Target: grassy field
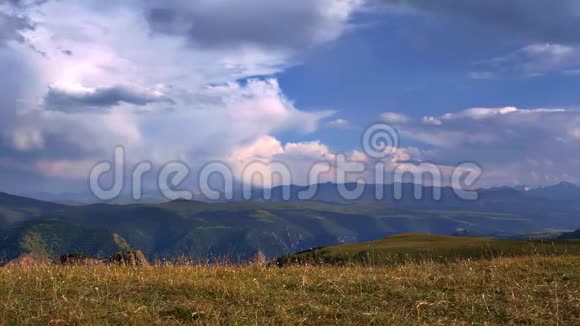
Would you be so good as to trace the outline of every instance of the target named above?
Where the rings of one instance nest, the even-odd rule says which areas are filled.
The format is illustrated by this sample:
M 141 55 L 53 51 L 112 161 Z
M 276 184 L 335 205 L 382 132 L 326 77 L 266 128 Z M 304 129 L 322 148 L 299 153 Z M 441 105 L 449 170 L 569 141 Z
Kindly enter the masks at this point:
M 580 241 L 576 240 L 554 241 L 498 240 L 484 238 L 448 236 L 428 234 L 401 234 L 372 241 L 319 248 L 285 256 L 278 259 L 277 263 L 282 266 L 291 263 L 306 263 L 344 265 L 355 264 L 376 265 L 389 265 L 428 260 L 442 262 L 452 262 L 456 260 L 471 259 L 487 259 L 501 257 L 536 256 L 580 255 Z
M 379 267 L 363 266 L 295 266 L 282 268 L 257 266 L 155 266 L 136 268 L 107 265 L 92 267 L 49 266 L 25 269 L 19 268 L 0 268 L 0 324 L 8 325 L 27 324 L 51 325 L 188 324 L 194 321 L 205 324 L 422 324 L 477 324 L 484 325 L 529 324 L 580 325 L 580 256 L 543 257 L 539 256 L 482 260 L 466 260 L 448 264 L 428 262 Z

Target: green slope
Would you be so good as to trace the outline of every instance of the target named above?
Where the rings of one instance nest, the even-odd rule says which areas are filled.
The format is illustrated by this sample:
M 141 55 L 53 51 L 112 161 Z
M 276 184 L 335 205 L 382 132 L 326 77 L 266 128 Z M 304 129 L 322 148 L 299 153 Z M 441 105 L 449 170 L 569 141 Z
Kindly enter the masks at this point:
M 99 205 L 71 208 L 62 218 L 67 221 L 83 225 L 106 228 L 123 236 L 130 243 L 150 256 L 177 256 L 182 255 L 198 257 L 217 256 L 244 257 L 253 255 L 260 249 L 268 256 L 273 257 L 317 246 L 366 241 L 390 234 L 406 232 L 417 232 L 451 234 L 459 228 L 477 228 L 486 232 L 498 232 L 506 230 L 526 230 L 529 221 L 519 216 L 493 213 L 440 211 L 413 211 L 397 209 L 381 205 L 341 205 L 316 202 L 284 203 L 262 203 L 254 202 L 214 204 L 180 201 L 157 205 L 139 205 L 119 206 Z
M 495 240 L 484 238 L 477 238 L 457 237 L 426 234 L 401 234 L 367 242 L 319 248 L 281 257 L 276 261 L 280 265 L 292 263 L 356 264 L 384 265 L 412 261 L 432 260 L 439 261 L 450 261 L 460 259 L 470 259 L 491 258 L 499 256 L 557 255 L 568 254 L 580 254 L 580 241 L 557 241 L 543 242 Z
M 392 234 L 413 232 L 443 234 L 453 234 L 459 229 L 474 231 L 479 234 L 508 233 L 522 233 L 537 231 L 537 226 L 525 216 L 495 212 L 441 209 L 403 209 L 381 204 L 331 204 L 319 202 L 293 202 L 271 203 L 260 202 L 210 203 L 183 201 L 159 204 L 125 205 L 95 205 L 76 207 L 54 204 L 7 195 L 0 196 L 0 231 L 24 225 L 43 223 L 47 218 L 62 223 L 61 229 L 70 224 L 74 234 L 78 228 L 104 230 L 107 235 L 118 234 L 134 247 L 141 250 L 150 258 L 184 256 L 200 258 L 214 257 L 241 258 L 251 257 L 261 250 L 270 258 L 314 247 L 368 241 Z M 4 241 L 0 246 L 0 254 L 14 251 L 14 245 Z M 60 241 L 56 237 L 46 245 Z M 98 252 L 96 245 L 91 251 Z M 67 234 L 64 230 L 57 234 Z
M 55 257 L 70 253 L 80 253 L 93 256 L 108 256 L 117 251 L 128 249 L 129 245 L 122 237 L 107 230 L 99 229 L 90 229 L 77 225 L 48 220 L 40 220 L 26 223 L 0 231 L 0 256 L 6 261 L 27 253 L 33 253 L 50 257 Z

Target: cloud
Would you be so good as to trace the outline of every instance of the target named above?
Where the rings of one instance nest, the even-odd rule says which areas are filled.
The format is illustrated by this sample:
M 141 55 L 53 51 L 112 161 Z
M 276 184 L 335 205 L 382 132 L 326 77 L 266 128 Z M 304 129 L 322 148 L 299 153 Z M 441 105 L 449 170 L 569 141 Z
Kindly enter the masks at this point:
M 435 117 L 426 117 L 393 124 L 400 133 L 402 141 L 413 141 L 422 144 L 423 149 L 421 155 L 422 160 L 442 165 L 453 165 L 469 160 L 480 164 L 484 170 L 483 183 L 488 185 L 507 184 L 547 184 L 564 180 L 576 182 L 580 181 L 580 175 L 577 171 L 577 166 L 580 162 L 580 155 L 577 150 L 580 145 L 580 110 L 568 109 L 519 109 L 512 106 L 502 108 L 474 108 Z
M 383 0 L 386 4 L 396 9 L 397 13 L 405 13 L 414 12 L 461 20 L 465 24 L 471 24 L 475 23 L 486 27 L 498 28 L 537 42 L 576 44 L 580 43 L 580 34 L 576 32 L 580 29 L 580 3 L 575 0 L 545 1 L 515 0 L 508 1 L 500 0 L 490 0 L 486 1 L 472 0 L 459 1 L 453 0 L 441 0 L 437 1 L 425 0 Z
M 4 0 L 0 2 L 0 46 L 5 45 L 6 42 L 13 41 L 22 43 L 26 42 L 26 38 L 24 35 L 27 31 L 31 31 L 35 29 L 35 22 L 29 18 L 27 14 L 27 10 L 40 5 L 49 0 Z
M 4 146 L 0 143 L 0 152 L 12 158 L 19 158 L 22 165 L 30 166 L 39 175 L 60 178 L 75 179 L 82 183 L 87 174 L 89 163 L 111 158 L 115 146 L 121 145 L 125 148 L 129 167 L 143 161 L 151 161 L 157 167 L 174 160 L 185 162 L 194 171 L 208 161 L 227 158 L 233 150 L 245 144 L 278 132 L 308 133 L 316 129 L 319 121 L 329 116 L 332 112 L 301 112 L 283 95 L 276 80 L 268 79 L 226 84 L 208 87 L 198 93 L 200 106 L 195 109 L 155 110 L 148 112 L 136 112 L 133 108 L 121 106 L 107 111 L 80 111 L 73 114 L 64 111 L 34 110 L 19 114 L 2 130 L 8 141 Z M 66 168 L 77 163 L 79 167 L 74 169 Z
M 195 169 L 211 159 L 241 161 L 256 159 L 285 161 L 302 176 L 314 162 L 331 161 L 336 154 L 325 144 L 315 141 L 282 143 L 277 137 L 307 134 L 316 131 L 321 122 L 333 115 L 332 111 L 307 111 L 297 106 L 286 95 L 274 76 L 297 62 L 299 56 L 312 47 L 336 40 L 354 26 L 353 17 L 364 5 L 363 1 L 347 0 L 251 1 L 156 1 L 136 0 L 115 2 L 62 0 L 58 1 L 11 1 L 12 9 L 0 8 L 0 65 L 3 75 L 0 84 L 4 96 L 0 97 L 0 165 L 20 176 L 23 183 L 11 182 L 10 186 L 34 188 L 49 179 L 55 185 L 61 179 L 75 180 L 85 186 L 83 176 L 91 163 L 110 158 L 116 145 L 122 145 L 127 151 L 128 164 L 149 160 L 157 166 L 172 160 L 182 160 Z M 580 181 L 576 171 L 580 158 L 576 153 L 580 140 L 580 114 L 574 110 L 521 109 L 507 108 L 479 108 L 417 119 L 400 113 L 384 113 L 381 118 L 399 129 L 403 142 L 411 141 L 422 149 L 402 148 L 385 159 L 391 169 L 397 163 L 413 161 L 431 161 L 445 167 L 469 159 L 481 163 L 485 169 L 488 183 L 544 183 L 563 178 Z M 534 40 L 531 45 L 477 67 L 470 77 L 479 79 L 514 71 L 528 75 L 562 71 L 572 73 L 579 68 L 576 27 L 569 17 L 574 13 L 568 0 L 548 5 L 541 13 L 533 28 L 525 21 L 534 17 L 523 1 L 503 2 L 442 1 L 390 1 L 421 12 L 476 20 L 516 31 Z M 349 158 L 368 162 L 368 158 L 360 151 L 347 152 Z M 327 125 L 339 127 L 349 123 L 343 119 L 335 119 Z M 544 5 L 525 1 L 536 10 Z
M 460 1 L 450 0 L 433 1 L 427 0 L 382 0 L 393 14 L 406 15 L 426 15 L 452 22 L 454 27 L 474 34 L 474 38 L 481 38 L 484 30 L 488 35 L 483 37 L 495 38 L 508 41 L 504 44 L 523 43 L 528 45 L 509 53 L 476 63 L 474 71 L 468 73 L 468 78 L 475 80 L 488 80 L 506 76 L 515 76 L 535 77 L 553 73 L 561 73 L 570 75 L 570 71 L 580 70 L 580 34 L 576 32 L 580 27 L 580 2 L 573 0 L 564 0 L 555 2 L 520 0 L 505 1 L 501 0 L 491 0 L 487 1 L 469 0 Z
M 21 8 L 35 6 L 39 5 L 48 1 L 49 0 L 6 0 L 7 3 L 13 6 Z
M 89 160 L 40 160 L 35 163 L 35 167 L 37 171 L 46 176 L 70 179 L 82 179 L 89 175 L 91 170 L 98 162 Z
M 337 119 L 327 122 L 327 126 L 331 127 L 340 128 L 345 128 L 350 126 L 350 122 L 349 121 L 345 119 L 340 118 L 338 119 Z
M 565 73 L 580 68 L 580 48 L 577 46 L 571 46 L 559 44 L 541 43 L 529 45 L 506 55 L 483 61 L 481 65 L 494 69 L 500 73 L 519 74 L 530 77 L 540 76 L 549 73 L 560 72 Z
M 5 43 L 10 41 L 25 42 L 25 38 L 22 33 L 27 30 L 33 30 L 34 26 L 30 20 L 26 17 L 9 15 L 0 11 L 0 46 L 5 45 Z
M 300 142 L 289 142 L 285 144 L 271 136 L 264 136 L 251 143 L 245 144 L 235 149 L 227 162 L 233 167 L 234 176 L 245 183 L 269 186 L 281 185 L 281 181 L 273 172 L 286 170 L 290 172 L 290 184 L 301 185 L 330 182 L 339 182 L 339 174 L 342 167 L 337 163 L 340 155 L 346 164 L 355 162 L 364 165 L 364 170 L 356 173 L 351 170 L 345 175 L 347 182 L 356 182 L 362 179 L 369 183 L 392 183 L 395 169 L 404 164 L 408 171 L 416 167 L 412 163 L 421 161 L 422 152 L 415 147 L 397 148 L 386 154 L 384 158 L 376 159 L 370 157 L 363 152 L 356 150 L 341 152 L 334 151 L 328 146 L 318 141 Z M 376 168 L 384 169 L 383 180 L 376 180 Z M 255 172 L 264 179 L 252 179 L 253 174 L 247 171 Z M 447 166 L 439 166 L 443 170 L 448 170 Z M 277 166 L 280 162 L 284 167 Z M 382 163 L 382 167 L 375 164 Z
M 333 40 L 340 36 L 348 26 L 351 15 L 361 6 L 363 1 L 357 0 L 303 0 L 276 2 L 265 0 L 249 0 L 241 2 L 236 0 L 218 1 L 201 0 L 193 1 L 170 0 L 161 2 L 157 1 L 144 1 L 147 21 L 151 30 L 155 34 L 173 35 L 183 37 L 196 46 L 210 48 L 250 46 L 290 50 L 300 49 L 319 43 Z
M 484 71 L 475 71 L 477 72 L 472 72 L 468 74 L 468 76 L 470 79 L 477 80 L 491 80 L 496 78 L 496 74 L 494 72 Z
M 565 75 L 574 76 L 580 75 L 580 69 L 571 69 L 567 70 L 563 71 L 563 72 Z
M 281 185 L 282 180 L 275 175 L 275 171 L 285 170 L 289 172 L 289 184 L 307 185 L 312 183 L 334 181 L 333 169 L 335 156 L 327 146 L 317 141 L 295 143 L 291 142 L 284 145 L 277 139 L 271 136 L 264 136 L 251 143 L 240 146 L 233 151 L 228 161 L 233 170 L 234 176 L 243 183 L 269 187 Z M 320 180 L 310 180 L 309 172 L 315 166 L 320 164 L 327 164 L 332 168 L 322 175 Z M 253 178 L 255 172 L 261 179 Z M 283 167 L 276 166 L 283 163 Z
M 97 0 L 66 1 L 13 1 L 0 5 L 3 20 L 0 31 L 0 68 L 3 74 L 0 84 L 4 96 L 0 97 L 0 158 L 23 182 L 9 184 L 14 190 L 39 188 L 44 184 L 69 186 L 73 181 L 86 189 L 83 176 L 91 162 L 111 159 L 115 146 L 124 146 L 130 164 L 148 160 L 158 166 L 172 160 L 182 160 L 195 169 L 211 159 L 227 159 L 235 149 L 268 136 L 273 137 L 280 133 L 303 136 L 317 129 L 321 121 L 333 115 L 332 111 L 303 111 L 287 98 L 273 75 L 296 63 L 296 56 L 314 46 L 335 40 L 350 28 L 352 16 L 361 5 L 361 1 L 339 0 L 299 1 L 290 3 L 221 1 L 125 1 L 105 3 Z M 181 33 L 150 16 L 152 9 L 164 9 L 196 19 L 192 33 Z
M 36 149 L 40 149 L 44 147 L 44 141 L 43 137 L 41 133 L 38 129 L 16 129 L 12 131 L 11 136 L 12 144 L 15 149 L 21 151 L 27 151 Z
M 114 87 L 69 89 L 57 88 L 50 88 L 44 100 L 45 107 L 49 110 L 68 112 L 78 112 L 88 109 L 95 109 L 110 108 L 125 103 L 141 106 L 153 103 L 159 103 L 174 104 L 174 101 L 167 97 L 163 93 L 154 90 L 150 91 L 140 90 L 124 86 L 112 86 Z
M 392 112 L 385 112 L 387 113 L 382 113 L 380 116 L 383 121 L 390 123 L 404 123 L 410 121 L 409 117 L 403 114 Z

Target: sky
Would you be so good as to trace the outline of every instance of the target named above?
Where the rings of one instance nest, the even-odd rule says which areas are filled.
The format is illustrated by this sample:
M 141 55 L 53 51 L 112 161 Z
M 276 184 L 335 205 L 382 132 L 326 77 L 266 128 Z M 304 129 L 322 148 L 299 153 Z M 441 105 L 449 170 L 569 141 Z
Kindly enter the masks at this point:
M 128 168 L 146 160 L 158 168 L 172 161 L 186 162 L 194 174 L 210 161 L 226 162 L 241 181 L 245 163 L 255 161 L 286 163 L 297 177 L 291 183 L 305 183 L 309 167 L 321 161 L 332 162 L 340 152 L 350 160 L 373 162 L 361 147 L 361 134 L 374 123 L 388 124 L 397 131 L 400 146 L 381 158 L 388 173 L 401 164 L 433 163 L 445 172 L 466 161 L 479 165 L 483 172 L 478 186 L 550 185 L 564 181 L 580 184 L 580 32 L 580 2 L 573 0 L 547 1 L 539 0 L 439 1 L 417 0 L 168 0 L 164 1 L 144 0 L 0 0 L 0 190 L 15 193 L 86 191 L 89 172 L 100 161 L 111 160 L 117 146 L 125 148 Z

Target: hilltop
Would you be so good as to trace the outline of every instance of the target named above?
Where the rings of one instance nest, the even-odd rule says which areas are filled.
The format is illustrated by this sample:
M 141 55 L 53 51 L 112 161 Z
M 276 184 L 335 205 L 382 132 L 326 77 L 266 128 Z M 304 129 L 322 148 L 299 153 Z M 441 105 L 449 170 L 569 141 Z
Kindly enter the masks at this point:
M 367 242 L 317 248 L 281 257 L 276 261 L 277 265 L 313 263 L 318 264 L 359 264 L 382 265 L 398 264 L 407 262 L 434 261 L 446 262 L 464 259 L 472 259 L 521 256 L 532 256 L 573 255 L 580 254 L 580 241 L 553 240 L 540 242 L 535 241 L 497 240 L 485 238 L 456 237 L 427 234 L 401 234 Z

